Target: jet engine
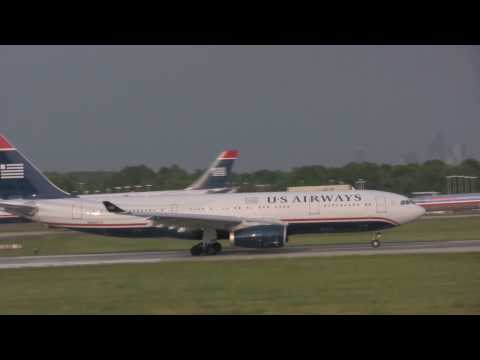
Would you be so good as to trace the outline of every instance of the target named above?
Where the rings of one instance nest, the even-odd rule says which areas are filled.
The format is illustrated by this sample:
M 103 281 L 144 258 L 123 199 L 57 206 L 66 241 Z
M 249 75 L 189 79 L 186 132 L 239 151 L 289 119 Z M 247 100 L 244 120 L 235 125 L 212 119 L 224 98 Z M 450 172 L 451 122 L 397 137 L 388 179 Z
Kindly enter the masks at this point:
M 232 245 L 240 247 L 251 248 L 274 248 L 283 247 L 288 241 L 287 229 L 286 226 L 280 225 L 258 225 L 246 228 L 245 228 L 230 232 L 229 239 Z

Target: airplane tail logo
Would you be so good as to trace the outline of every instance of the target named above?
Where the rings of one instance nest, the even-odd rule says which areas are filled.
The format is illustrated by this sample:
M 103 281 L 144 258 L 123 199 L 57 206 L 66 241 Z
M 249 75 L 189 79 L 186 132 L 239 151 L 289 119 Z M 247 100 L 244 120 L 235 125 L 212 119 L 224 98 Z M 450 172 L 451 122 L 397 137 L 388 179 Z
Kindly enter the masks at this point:
M 63 191 L 49 181 L 47 177 L 39 170 L 22 154 L 3 136 L 0 133 L 0 199 L 12 199 L 19 198 L 26 199 L 45 198 L 50 199 L 71 197 L 71 195 Z
M 19 163 L 17 164 L 0 164 L 0 179 L 23 179 L 24 177 L 24 164 Z
M 226 168 L 224 167 L 220 167 L 216 168 L 212 168 L 211 173 L 211 175 L 216 177 L 221 176 L 226 176 L 227 174 Z
M 206 190 L 211 189 L 224 188 L 229 187 L 227 183 L 230 179 L 233 165 L 240 153 L 236 150 L 224 150 L 217 158 L 199 179 L 189 187 L 185 190 Z

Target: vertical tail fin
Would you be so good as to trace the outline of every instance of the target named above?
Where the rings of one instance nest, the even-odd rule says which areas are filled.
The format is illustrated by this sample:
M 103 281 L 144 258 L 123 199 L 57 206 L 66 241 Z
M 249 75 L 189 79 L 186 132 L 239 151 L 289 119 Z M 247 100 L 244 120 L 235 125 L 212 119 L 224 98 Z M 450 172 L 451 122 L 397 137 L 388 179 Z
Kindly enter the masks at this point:
M 0 199 L 24 198 L 26 199 L 47 198 L 49 199 L 70 197 L 71 195 L 63 191 L 49 181 L 47 177 L 39 170 L 5 138 L 7 137 L 0 134 Z
M 239 157 L 239 152 L 236 150 L 224 150 L 218 157 L 204 173 L 200 178 L 187 188 L 184 190 L 203 190 L 221 188 L 227 188 L 227 182 L 231 177 L 232 168 L 235 161 Z

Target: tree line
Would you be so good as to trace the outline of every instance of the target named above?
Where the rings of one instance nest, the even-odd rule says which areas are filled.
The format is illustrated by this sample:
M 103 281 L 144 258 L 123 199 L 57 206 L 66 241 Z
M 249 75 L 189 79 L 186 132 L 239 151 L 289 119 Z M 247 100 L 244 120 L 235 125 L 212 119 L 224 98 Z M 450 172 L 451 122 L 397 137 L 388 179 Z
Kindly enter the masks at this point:
M 475 159 L 468 159 L 457 165 L 450 165 L 440 160 L 430 160 L 423 163 L 416 163 L 401 165 L 378 164 L 369 162 L 356 163 L 352 162 L 342 167 L 329 167 L 317 165 L 295 167 L 288 171 L 274 170 L 260 170 L 251 172 L 233 173 L 230 185 L 238 187 L 240 191 L 281 191 L 291 186 L 308 186 L 338 184 L 355 184 L 358 179 L 366 180 L 365 189 L 380 190 L 388 191 L 407 195 L 413 192 L 424 191 L 446 192 L 446 176 L 451 175 L 480 176 L 480 162 Z M 118 171 L 92 171 L 52 172 L 46 173 L 50 180 L 61 188 L 71 193 L 118 192 L 132 190 L 170 190 L 183 189 L 200 177 L 204 170 L 201 169 L 189 172 L 176 165 L 161 168 L 156 171 L 144 165 L 128 166 Z

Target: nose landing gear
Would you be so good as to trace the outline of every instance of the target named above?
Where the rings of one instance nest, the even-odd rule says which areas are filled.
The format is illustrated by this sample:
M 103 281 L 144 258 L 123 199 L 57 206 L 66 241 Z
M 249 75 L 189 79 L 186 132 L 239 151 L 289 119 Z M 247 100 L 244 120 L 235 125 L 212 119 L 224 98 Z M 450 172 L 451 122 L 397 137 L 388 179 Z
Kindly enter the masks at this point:
M 371 245 L 373 248 L 377 248 L 381 246 L 380 240 L 382 236 L 381 232 L 375 232 L 374 236 L 371 242 Z

